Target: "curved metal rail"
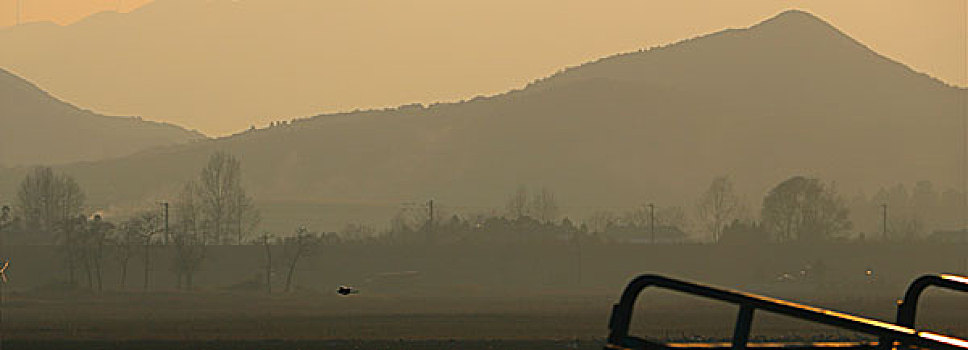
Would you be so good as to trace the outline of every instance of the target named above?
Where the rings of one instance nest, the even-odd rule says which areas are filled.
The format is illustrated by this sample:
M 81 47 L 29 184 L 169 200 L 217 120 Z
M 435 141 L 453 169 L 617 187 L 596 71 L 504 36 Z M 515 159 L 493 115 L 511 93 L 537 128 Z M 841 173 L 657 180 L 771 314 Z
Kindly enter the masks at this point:
M 968 292 L 968 278 L 961 276 L 946 274 L 939 275 L 925 275 L 918 278 L 911 283 L 906 291 L 902 300 L 898 303 L 898 307 L 896 321 L 898 325 L 911 328 L 915 327 L 918 305 L 920 298 L 924 291 L 930 287 L 937 287 L 955 291 Z M 879 341 L 882 343 L 894 342 L 891 338 L 882 337 Z
M 961 276 L 945 274 L 939 275 L 926 275 L 919 278 L 912 282 L 907 289 L 903 299 L 898 305 L 897 319 L 896 321 L 898 325 L 909 327 L 913 328 L 915 324 L 918 304 L 921 294 L 929 287 L 938 287 L 951 290 L 963 292 L 968 292 L 968 278 Z
M 881 339 L 893 339 L 908 344 L 930 349 L 961 350 L 968 350 L 968 341 L 880 321 L 754 294 L 679 280 L 658 275 L 646 274 L 634 278 L 624 290 L 619 303 L 614 305 L 609 325 L 610 331 L 606 349 L 671 349 L 669 345 L 646 340 L 628 334 L 632 313 L 638 295 L 647 287 L 657 287 L 734 304 L 739 305 L 739 310 L 731 343 L 731 349 L 746 349 L 755 310 L 761 310 L 877 336 Z

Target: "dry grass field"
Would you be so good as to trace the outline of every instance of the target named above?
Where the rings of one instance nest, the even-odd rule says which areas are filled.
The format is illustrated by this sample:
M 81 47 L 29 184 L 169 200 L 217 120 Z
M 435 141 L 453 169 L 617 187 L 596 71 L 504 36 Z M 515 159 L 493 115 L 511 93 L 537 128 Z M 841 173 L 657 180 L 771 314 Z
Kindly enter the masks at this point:
M 15 294 L 4 295 L 2 322 L 4 345 L 7 349 L 457 349 L 533 349 L 600 348 L 607 333 L 607 318 L 614 295 L 577 295 L 558 293 L 488 296 L 405 296 L 360 294 L 347 297 L 309 292 L 270 296 L 260 294 L 203 292 L 195 293 Z M 638 335 L 669 340 L 720 340 L 729 337 L 736 308 L 731 306 L 657 292 L 648 292 L 641 301 L 632 332 Z M 787 340 L 845 340 L 867 339 L 859 335 L 766 314 L 758 314 L 754 326 L 754 339 Z M 920 319 L 925 327 L 953 335 L 968 336 L 967 302 L 963 296 L 929 293 L 925 298 Z M 894 301 L 887 297 L 810 299 L 811 304 L 882 319 L 892 319 Z

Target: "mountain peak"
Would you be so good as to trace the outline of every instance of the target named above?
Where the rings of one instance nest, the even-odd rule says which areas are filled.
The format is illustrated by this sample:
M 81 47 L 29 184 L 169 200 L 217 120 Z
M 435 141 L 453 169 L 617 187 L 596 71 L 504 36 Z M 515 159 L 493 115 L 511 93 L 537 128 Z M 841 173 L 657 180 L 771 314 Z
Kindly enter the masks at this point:
M 796 30 L 803 30 L 811 27 L 832 30 L 839 32 L 834 26 L 821 18 L 809 12 L 798 9 L 788 9 L 776 15 L 753 26 L 753 28 L 762 27 L 769 27 L 786 28 Z
M 810 19 L 822 22 L 824 22 L 823 20 L 811 13 L 807 11 L 799 9 L 787 9 L 773 17 L 774 19 L 787 18 L 799 18 Z

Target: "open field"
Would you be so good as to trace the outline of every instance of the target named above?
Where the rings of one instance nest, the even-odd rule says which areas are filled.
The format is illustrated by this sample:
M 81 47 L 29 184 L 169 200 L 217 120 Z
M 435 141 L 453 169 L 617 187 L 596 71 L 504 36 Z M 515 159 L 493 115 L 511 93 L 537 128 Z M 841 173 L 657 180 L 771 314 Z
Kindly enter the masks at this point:
M 360 295 L 347 297 L 307 292 L 269 297 L 255 294 L 205 292 L 201 293 L 128 293 L 44 295 L 7 294 L 3 306 L 3 335 L 6 348 L 43 349 L 447 349 L 454 348 L 491 349 L 600 348 L 607 331 L 607 317 L 614 296 L 554 294 L 488 297 Z M 642 336 L 675 340 L 724 339 L 730 335 L 735 308 L 702 300 L 648 291 L 641 303 L 632 332 Z M 791 340 L 849 340 L 867 339 L 859 335 L 761 313 L 754 323 L 754 339 Z M 920 319 L 926 328 L 964 337 L 968 334 L 968 317 L 963 313 L 968 302 L 961 296 L 930 292 L 925 298 Z M 810 301 L 816 305 L 882 319 L 892 319 L 894 300 L 884 297 L 865 298 L 833 298 L 828 301 Z
M 894 320 L 895 298 L 901 296 L 910 281 L 923 273 L 960 270 L 965 245 L 906 244 L 878 245 L 774 246 L 769 249 L 702 245 L 501 245 L 393 246 L 344 244 L 324 247 L 322 253 L 304 261 L 297 270 L 293 293 L 280 293 L 285 274 L 273 274 L 274 295 L 264 295 L 262 246 L 213 246 L 196 280 L 195 292 L 175 292 L 170 247 L 158 246 L 153 253 L 149 293 L 140 292 L 143 281 L 140 259 L 132 259 L 127 287 L 118 288 L 117 266 L 107 259 L 104 293 L 87 292 L 87 281 L 80 281 L 81 291 L 64 291 L 65 269 L 55 247 L 39 246 L 10 247 L 10 283 L 3 286 L 2 327 L 7 349 L 431 349 L 600 348 L 606 334 L 609 311 L 630 276 L 652 271 L 884 320 Z M 672 340 L 723 340 L 731 334 L 736 307 L 651 290 L 642 295 L 633 325 L 633 335 Z M 918 319 L 920 327 L 968 338 L 968 296 L 932 290 L 924 294 Z M 834 340 L 867 339 L 851 333 L 757 312 L 753 330 L 753 340 Z M 825 279 L 778 281 L 771 277 L 822 260 L 828 267 Z M 345 283 L 360 288 L 362 293 L 343 298 L 334 293 L 335 286 Z M 416 271 L 393 278 L 379 276 L 399 271 Z M 868 279 L 863 270 L 869 267 L 876 271 L 876 278 Z M 924 256 L 912 261 L 896 258 L 900 256 Z

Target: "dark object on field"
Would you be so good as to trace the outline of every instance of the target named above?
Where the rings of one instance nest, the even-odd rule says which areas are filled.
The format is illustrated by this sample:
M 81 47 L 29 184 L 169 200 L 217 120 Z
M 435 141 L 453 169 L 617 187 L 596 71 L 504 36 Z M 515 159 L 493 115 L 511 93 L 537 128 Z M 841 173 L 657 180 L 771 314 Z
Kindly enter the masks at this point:
M 337 292 L 339 294 L 344 296 L 352 294 L 357 294 L 360 292 L 359 291 L 352 288 L 353 287 L 345 286 L 342 285 L 338 287 Z
M 968 341 L 912 328 L 914 308 L 905 304 L 913 305 L 924 288 L 932 285 L 968 292 L 968 278 L 948 275 L 922 277 L 915 281 L 909 289 L 904 303 L 900 303 L 898 324 L 880 321 L 749 293 L 694 283 L 656 275 L 647 274 L 639 276 L 632 280 L 623 292 L 619 303 L 614 304 L 609 324 L 610 332 L 605 346 L 605 350 L 626 349 L 740 349 L 754 348 L 761 349 L 778 349 L 783 348 L 816 349 L 826 348 L 876 350 L 905 349 L 968 350 Z M 656 287 L 738 305 L 739 310 L 731 343 L 664 343 L 628 335 L 633 309 L 638 296 L 646 287 Z M 879 342 L 825 343 L 782 343 L 752 344 L 748 342 L 754 313 L 757 309 L 795 318 L 845 329 L 878 337 Z M 903 325 L 908 319 L 908 312 L 912 315 L 907 326 Z

